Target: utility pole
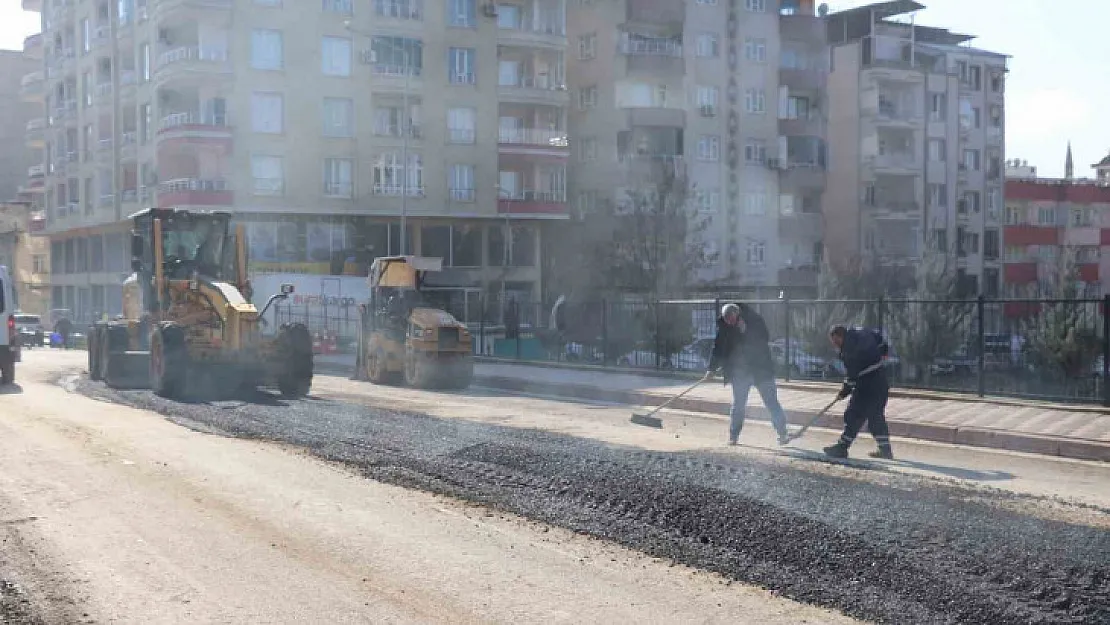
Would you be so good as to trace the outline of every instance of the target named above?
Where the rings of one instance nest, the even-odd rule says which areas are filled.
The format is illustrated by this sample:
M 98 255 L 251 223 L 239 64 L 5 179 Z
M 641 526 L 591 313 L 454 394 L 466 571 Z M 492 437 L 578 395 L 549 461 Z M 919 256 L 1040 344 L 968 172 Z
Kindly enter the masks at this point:
M 121 161 L 121 145 L 122 139 L 120 131 L 121 127 L 120 96 L 120 61 L 118 34 L 119 22 L 119 2 L 109 2 L 110 10 L 109 32 L 111 51 L 111 71 L 112 91 L 111 95 L 112 109 L 111 121 L 112 137 L 113 205 L 116 222 L 123 220 L 122 209 L 122 197 L 123 187 Z

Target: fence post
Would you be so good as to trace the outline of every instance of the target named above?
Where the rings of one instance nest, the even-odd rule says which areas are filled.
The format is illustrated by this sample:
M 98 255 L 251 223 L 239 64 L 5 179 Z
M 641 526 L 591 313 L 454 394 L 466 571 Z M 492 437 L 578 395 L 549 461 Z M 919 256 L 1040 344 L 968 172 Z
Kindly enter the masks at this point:
M 784 346 L 784 359 L 785 371 L 784 375 L 786 381 L 790 381 L 791 370 L 789 356 L 791 341 L 791 326 L 790 303 L 789 295 L 784 293 L 783 300 L 784 304 L 784 337 L 785 341 Z
M 877 328 L 885 335 L 885 308 L 886 302 L 884 296 L 879 296 L 877 303 L 877 309 L 876 313 L 877 319 Z
M 985 298 L 981 293 L 977 298 L 977 323 L 978 327 L 977 331 L 978 353 L 977 365 L 978 371 L 978 397 L 984 397 L 986 388 L 985 370 Z
M 479 294 L 479 308 L 480 312 L 479 319 L 479 344 L 477 353 L 481 356 L 485 356 L 485 338 L 484 333 L 485 329 L 486 303 L 484 294 Z
M 1104 295 L 1102 306 L 1103 336 L 1103 342 L 1102 346 L 1103 350 L 1102 376 L 1101 380 L 1103 388 L 1103 405 L 1110 406 L 1110 294 Z
M 601 334 L 602 366 L 608 366 L 610 362 L 609 353 L 610 355 L 609 344 L 608 327 L 609 307 L 608 300 L 602 297 L 601 304 Z M 587 354 L 587 358 L 591 355 Z

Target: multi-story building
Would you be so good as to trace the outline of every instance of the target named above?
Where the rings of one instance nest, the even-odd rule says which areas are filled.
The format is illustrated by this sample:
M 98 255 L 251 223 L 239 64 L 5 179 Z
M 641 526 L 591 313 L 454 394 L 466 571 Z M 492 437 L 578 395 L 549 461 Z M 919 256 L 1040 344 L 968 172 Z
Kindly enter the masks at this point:
M 42 162 L 39 150 L 26 144 L 25 135 L 29 123 L 41 116 L 41 107 L 35 105 L 35 97 L 40 96 L 43 88 L 43 74 L 34 70 L 41 69 L 41 64 L 23 52 L 10 50 L 0 50 L 0 144 L 5 147 L 0 152 L 0 201 L 15 200 L 20 191 L 29 189 L 30 177 L 34 177 L 38 170 L 28 169 Z
M 912 14 L 925 7 L 913 1 L 879 3 L 827 15 L 833 69 L 829 76 L 829 179 L 824 198 L 826 251 L 830 262 L 841 266 L 866 259 L 913 268 L 927 245 L 951 257 L 965 293 L 998 293 L 1000 234 L 1002 214 L 1006 56 L 966 45 L 974 37 L 914 24 Z
M 42 218 L 33 208 L 30 201 L 9 201 L 0 203 L 0 265 L 7 266 L 15 279 L 15 292 L 18 308 L 22 311 L 34 314 L 45 315 L 50 305 L 48 252 L 46 239 L 38 235 L 44 225 Z
M 823 35 L 811 2 L 789 2 L 780 16 L 779 3 L 765 0 L 723 0 L 711 2 L 676 2 L 672 0 L 584 1 L 573 4 L 568 14 L 571 50 L 567 68 L 572 99 L 570 126 L 574 149 L 570 178 L 574 198 L 580 211 L 595 210 L 601 202 L 621 203 L 630 189 L 650 188 L 652 175 L 662 166 L 682 171 L 698 207 L 710 224 L 701 234 L 709 254 L 718 260 L 698 277 L 706 283 L 778 287 L 781 268 L 813 267 L 814 249 L 820 238 L 819 198 L 823 177 L 822 121 L 815 104 L 823 85 L 824 65 L 819 62 Z M 812 270 L 801 279 L 814 279 Z
M 23 0 L 24 9 L 43 11 L 44 120 L 28 132 L 45 151 L 45 208 L 54 270 L 54 307 L 73 309 L 76 315 L 118 310 L 121 273 L 127 270 L 126 216 L 147 205 L 229 210 L 247 227 L 252 272 L 289 272 L 314 275 L 363 274 L 368 256 L 404 253 L 443 257 L 446 270 L 433 280 L 462 293 L 502 280 L 508 290 L 538 296 L 541 273 L 541 226 L 545 220 L 565 218 L 566 104 L 562 53 L 566 45 L 564 0 L 521 0 L 495 4 L 478 0 L 400 0 L 297 2 L 274 0 Z M 328 288 L 364 289 L 362 281 L 328 278 Z
M 1010 298 L 1049 298 L 1061 296 L 1059 288 L 1065 272 L 1077 271 L 1083 294 L 1088 297 L 1100 297 L 1108 293 L 1106 278 L 1110 273 L 1110 156 L 1092 166 L 1096 172 L 1096 179 L 1075 179 L 1072 175 L 1070 147 L 1065 178 L 1012 177 L 1006 181 L 1006 210 L 1003 236 L 1004 254 L 1003 295 Z M 1008 317 L 1016 317 L 1027 313 L 1027 308 L 1015 302 L 1007 306 Z

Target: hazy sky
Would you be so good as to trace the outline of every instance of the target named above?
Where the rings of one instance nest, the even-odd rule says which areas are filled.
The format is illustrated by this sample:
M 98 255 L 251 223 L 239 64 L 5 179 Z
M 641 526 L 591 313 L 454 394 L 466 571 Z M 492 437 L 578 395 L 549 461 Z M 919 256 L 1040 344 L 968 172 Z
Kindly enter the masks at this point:
M 1110 128 L 1096 121 L 1104 116 L 1097 113 L 1098 102 L 1110 102 L 1110 68 L 1099 69 L 1105 57 L 1106 24 L 1110 24 L 1110 2 L 1099 0 L 921 0 L 927 8 L 916 15 L 919 24 L 944 27 L 980 37 L 971 44 L 1011 55 L 1007 89 L 1007 158 L 1022 158 L 1037 166 L 1040 175 L 1062 176 L 1066 143 L 1072 140 L 1077 175 L 1090 176 L 1089 165 L 1110 153 Z M 0 0 L 0 48 L 21 49 L 23 38 L 39 29 L 38 14 L 21 11 L 20 0 Z M 828 3 L 833 11 L 869 4 L 863 0 L 833 0 Z

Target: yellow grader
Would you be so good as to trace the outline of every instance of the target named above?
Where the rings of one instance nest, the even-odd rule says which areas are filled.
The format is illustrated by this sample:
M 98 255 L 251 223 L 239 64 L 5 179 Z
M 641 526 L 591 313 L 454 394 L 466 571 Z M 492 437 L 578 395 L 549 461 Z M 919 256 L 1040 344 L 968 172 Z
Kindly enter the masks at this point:
M 392 383 L 402 378 L 407 386 L 422 388 L 446 388 L 465 389 L 470 385 L 473 375 L 472 337 L 466 327 L 446 311 L 430 307 L 420 293 L 427 272 L 439 272 L 442 268 L 442 259 L 410 256 L 378 257 L 372 263 L 369 274 L 370 300 L 362 309 L 356 364 L 356 377 L 378 384 Z
M 239 387 L 276 386 L 284 397 L 301 397 L 309 393 L 314 369 L 311 337 L 305 324 L 283 324 L 273 336 L 264 336 L 261 327 L 266 309 L 294 291 L 292 285 L 282 285 L 280 292 L 270 297 L 261 312 L 250 302 L 251 288 L 246 276 L 247 252 L 242 225 L 231 235 L 229 212 L 201 212 L 155 207 L 132 215 L 131 253 L 133 274 L 123 283 L 123 314 L 114 320 L 95 323 L 88 334 L 89 376 L 114 387 L 149 388 L 167 398 L 179 398 L 188 392 Z

